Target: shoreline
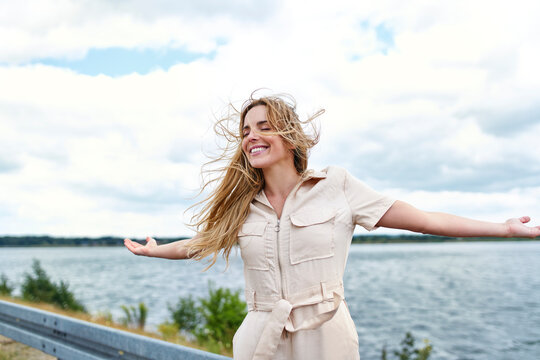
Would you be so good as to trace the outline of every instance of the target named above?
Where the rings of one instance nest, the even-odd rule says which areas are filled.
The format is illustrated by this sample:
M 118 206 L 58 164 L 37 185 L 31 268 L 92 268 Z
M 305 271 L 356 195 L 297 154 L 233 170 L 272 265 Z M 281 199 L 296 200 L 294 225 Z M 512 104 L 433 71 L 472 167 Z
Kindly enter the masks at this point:
M 97 238 L 81 237 L 73 237 L 69 238 L 65 237 L 37 236 L 0 236 L 0 248 L 15 247 L 124 247 L 123 238 L 113 237 L 101 237 Z M 352 239 L 352 244 L 396 244 L 419 243 L 443 243 L 447 242 L 451 243 L 480 242 L 519 242 L 540 241 L 540 238 L 509 238 L 487 237 L 473 237 L 469 238 L 459 237 L 447 237 L 427 235 L 354 235 Z M 166 238 L 155 237 L 159 244 L 164 244 L 180 240 L 188 239 L 188 237 Z M 133 239 L 144 244 L 145 239 Z

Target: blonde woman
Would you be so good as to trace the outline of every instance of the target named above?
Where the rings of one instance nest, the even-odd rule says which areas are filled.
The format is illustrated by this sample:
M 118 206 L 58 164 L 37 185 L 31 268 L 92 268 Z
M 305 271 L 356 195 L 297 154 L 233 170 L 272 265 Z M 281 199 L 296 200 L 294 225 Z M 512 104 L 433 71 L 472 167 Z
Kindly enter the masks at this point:
M 348 252 L 355 226 L 360 225 L 369 230 L 381 227 L 404 229 L 427 234 L 462 237 L 472 236 L 531 237 L 540 236 L 540 227 L 527 227 L 528 217 L 515 218 L 502 223 L 478 221 L 448 214 L 422 211 L 406 203 L 375 192 L 341 168 L 329 167 L 321 171 L 307 170 L 308 151 L 317 143 L 318 134 L 310 135 L 302 129 L 323 111 L 304 122 L 299 121 L 294 102 L 290 97 L 272 96 L 247 100 L 237 117 L 237 132 L 229 130 L 230 118 L 218 122 L 216 130 L 230 141 L 222 159 L 228 158 L 228 165 L 223 168 L 216 187 L 203 202 L 203 206 L 194 223 L 198 233 L 193 239 L 160 245 L 150 237 L 144 246 L 126 238 L 125 246 L 136 255 L 177 259 L 212 257 L 210 266 L 214 264 L 220 252 L 227 259 L 234 245 L 239 245 L 244 265 L 246 299 L 249 311 L 233 341 L 234 359 L 246 359 L 359 359 L 358 336 L 344 299 L 343 276 Z

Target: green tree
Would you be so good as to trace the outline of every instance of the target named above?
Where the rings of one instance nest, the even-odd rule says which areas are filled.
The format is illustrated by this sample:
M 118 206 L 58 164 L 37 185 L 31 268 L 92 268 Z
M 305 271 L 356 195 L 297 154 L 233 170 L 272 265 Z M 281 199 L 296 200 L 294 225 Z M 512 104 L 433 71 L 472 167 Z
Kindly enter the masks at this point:
M 0 295 L 5 296 L 11 296 L 11 294 L 14 289 L 13 287 L 9 285 L 9 282 L 7 276 L 4 274 L 2 274 L 0 278 Z
M 225 288 L 215 288 L 214 284 L 210 281 L 209 286 L 209 292 L 207 296 L 194 300 L 192 296 L 181 298 L 175 306 L 169 306 L 169 311 L 171 315 L 173 323 L 163 323 L 163 329 L 170 333 L 171 324 L 181 331 L 189 333 L 196 337 L 198 342 L 205 345 L 211 351 L 218 352 L 223 348 L 228 349 L 232 349 L 232 338 L 245 317 L 247 305 L 240 297 L 240 290 L 235 291 Z
M 62 281 L 58 284 L 52 282 L 38 260 L 34 259 L 32 266 L 33 274 L 25 274 L 25 278 L 22 285 L 22 298 L 25 300 L 35 302 L 46 302 L 67 310 L 81 311 L 86 312 L 85 308 L 81 302 L 76 299 L 74 295 L 69 289 L 68 283 Z
M 404 339 L 400 342 L 402 346 L 401 351 L 394 351 L 394 355 L 397 356 L 399 360 L 408 360 L 412 359 L 412 355 L 414 354 L 414 338 L 410 332 L 407 332 Z
M 170 305 L 168 307 L 170 313 L 172 317 L 173 323 L 177 325 L 178 329 L 188 332 L 193 332 L 201 322 L 201 315 L 198 309 L 196 302 L 191 294 L 186 297 L 179 299 L 178 303 L 174 307 Z
M 396 350 L 392 353 L 400 360 L 428 360 L 432 352 L 433 348 L 427 339 L 424 340 L 424 347 L 419 349 L 414 348 L 415 340 L 411 333 L 407 332 L 404 339 L 401 342 L 401 351 Z M 387 360 L 387 356 L 386 345 L 382 348 L 381 360 Z
M 204 322 L 204 326 L 196 330 L 195 334 L 199 341 L 215 341 L 222 344 L 226 349 L 232 349 L 232 340 L 235 333 L 246 315 L 246 303 L 240 299 L 240 290 L 232 291 L 227 288 L 214 288 L 213 283 L 209 283 L 209 296 L 200 300 L 200 309 Z

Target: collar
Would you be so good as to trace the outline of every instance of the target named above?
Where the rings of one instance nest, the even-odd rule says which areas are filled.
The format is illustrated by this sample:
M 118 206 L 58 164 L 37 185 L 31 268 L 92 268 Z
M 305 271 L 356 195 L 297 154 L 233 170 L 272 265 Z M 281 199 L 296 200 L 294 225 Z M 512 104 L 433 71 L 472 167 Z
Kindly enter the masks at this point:
M 323 179 L 327 177 L 326 169 L 321 171 L 317 171 L 312 169 L 307 169 L 304 173 L 301 178 L 299 184 L 296 185 L 293 191 L 297 190 L 305 181 L 312 179 Z M 267 198 L 263 190 L 255 195 L 254 199 L 270 207 L 272 207 Z
M 319 179 L 326 178 L 327 176 L 327 168 L 321 171 L 318 171 L 310 169 L 305 172 L 302 179 L 302 182 L 306 181 L 313 178 L 321 178 Z

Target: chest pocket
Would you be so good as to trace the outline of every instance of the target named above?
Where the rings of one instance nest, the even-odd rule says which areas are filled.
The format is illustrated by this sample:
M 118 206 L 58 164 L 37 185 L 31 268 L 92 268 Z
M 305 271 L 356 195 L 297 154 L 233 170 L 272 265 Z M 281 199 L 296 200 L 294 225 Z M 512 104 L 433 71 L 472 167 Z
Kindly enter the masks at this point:
M 268 250 L 264 235 L 267 224 L 265 220 L 264 222 L 251 222 L 243 224 L 238 234 L 238 241 L 241 251 L 241 255 L 245 265 L 248 269 L 257 270 L 269 270 L 269 265 L 266 253 Z
M 328 258 L 334 256 L 334 223 L 336 211 L 332 209 L 314 208 L 312 209 L 305 209 L 290 215 L 291 223 L 292 223 L 290 237 L 290 260 L 292 265 L 311 260 Z

